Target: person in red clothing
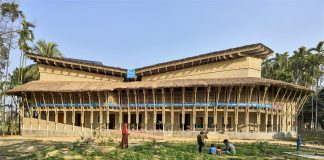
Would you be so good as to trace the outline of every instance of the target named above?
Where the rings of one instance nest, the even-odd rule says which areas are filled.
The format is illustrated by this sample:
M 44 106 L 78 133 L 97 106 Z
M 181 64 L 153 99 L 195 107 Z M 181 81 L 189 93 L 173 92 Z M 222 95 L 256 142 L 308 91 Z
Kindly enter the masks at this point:
M 128 125 L 129 124 L 125 123 L 122 130 L 122 140 L 120 146 L 120 148 L 124 149 L 122 148 L 127 148 L 128 146 L 128 136 L 129 134 L 128 129 Z

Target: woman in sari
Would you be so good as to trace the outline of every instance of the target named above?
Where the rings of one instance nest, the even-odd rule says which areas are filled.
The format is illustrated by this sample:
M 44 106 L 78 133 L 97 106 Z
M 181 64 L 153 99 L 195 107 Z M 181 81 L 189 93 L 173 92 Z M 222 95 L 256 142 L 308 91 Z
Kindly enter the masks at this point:
M 128 136 L 129 134 L 128 129 L 128 125 L 129 124 L 125 123 L 122 130 L 122 140 L 120 146 L 120 148 L 124 149 L 122 148 L 127 148 L 128 146 Z

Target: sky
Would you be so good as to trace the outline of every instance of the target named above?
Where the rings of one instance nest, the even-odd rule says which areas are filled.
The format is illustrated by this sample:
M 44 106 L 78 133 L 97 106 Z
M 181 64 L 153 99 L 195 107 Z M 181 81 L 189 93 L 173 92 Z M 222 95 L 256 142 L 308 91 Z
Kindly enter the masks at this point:
M 100 61 L 105 65 L 131 69 L 209 52 L 256 43 L 262 43 L 278 53 L 291 52 L 302 46 L 311 47 L 315 46 L 320 40 L 324 40 L 324 0 L 289 0 L 284 1 L 274 0 L 265 0 L 259 1 L 255 0 L 243 1 L 236 0 L 222 1 L 192 1 L 178 0 L 172 1 L 146 0 L 140 1 L 134 0 L 130 1 L 78 0 L 19 0 L 21 9 L 29 20 L 37 25 L 34 31 L 36 40 L 43 40 L 56 42 L 65 57 Z M 11 56 L 11 71 L 19 65 L 19 51 L 15 50 Z

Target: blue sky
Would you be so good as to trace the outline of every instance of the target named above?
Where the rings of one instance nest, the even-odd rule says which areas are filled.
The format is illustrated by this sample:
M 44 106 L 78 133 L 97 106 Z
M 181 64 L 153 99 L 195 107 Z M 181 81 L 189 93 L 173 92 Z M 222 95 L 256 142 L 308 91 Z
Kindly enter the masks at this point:
M 107 1 L 99 0 L 95 1 L 85 0 L 78 1 L 74 0 L 28 0 L 20 1 L 21 9 L 30 20 L 36 24 L 35 33 L 36 40 L 43 39 L 58 43 L 60 51 L 67 57 L 102 61 L 106 65 L 126 68 L 130 69 L 190 56 L 260 42 L 268 46 L 276 52 L 291 52 L 301 46 L 311 47 L 316 45 L 320 40 L 324 40 L 324 1 L 318 0 L 309 0 L 305 1 L 297 0 L 284 1 L 274 0 L 258 1 L 254 0 L 246 1 L 231 0 L 227 1 L 154 1 Z M 19 64 L 19 51 L 16 50 L 11 56 L 11 70 Z

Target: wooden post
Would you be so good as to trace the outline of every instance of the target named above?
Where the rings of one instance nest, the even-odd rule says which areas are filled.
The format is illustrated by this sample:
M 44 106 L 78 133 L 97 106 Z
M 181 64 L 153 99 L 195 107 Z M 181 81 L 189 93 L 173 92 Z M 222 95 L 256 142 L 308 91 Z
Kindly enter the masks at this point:
M 122 91 L 118 90 L 118 95 L 119 99 L 118 97 L 119 111 L 119 129 L 122 130 L 122 122 L 123 124 L 122 120 L 123 121 L 122 117 L 122 113 L 121 98 L 121 92 Z
M 255 88 L 254 84 L 253 86 L 250 86 L 250 90 L 249 94 L 248 105 L 246 108 L 245 115 L 245 121 L 246 119 L 245 123 L 247 131 L 248 133 L 249 131 L 249 109 L 251 102 L 251 100 L 254 88 Z
M 66 124 L 66 107 L 64 107 L 64 103 L 62 94 L 60 91 L 59 93 L 61 101 L 62 109 L 63 107 L 63 118 L 64 116 L 63 120 L 64 118 L 63 123 L 63 130 L 65 130 Z
M 174 95 L 173 89 L 171 86 L 170 90 L 170 94 L 171 108 L 171 129 L 172 133 L 174 129 L 174 97 L 173 93 Z
M 215 100 L 216 104 L 214 108 L 214 130 L 216 133 L 217 129 L 217 122 L 218 118 L 217 114 L 218 110 L 218 106 L 219 98 L 221 90 L 221 87 L 217 87 L 217 95 L 216 92 L 216 88 L 215 91 L 215 97 L 216 95 Z
M 135 105 L 136 109 L 135 107 L 136 111 L 135 109 L 136 115 L 136 129 L 138 132 L 139 124 L 139 113 L 138 108 L 137 95 L 137 91 L 135 90 L 133 90 L 134 94 L 135 101 Z
M 22 96 L 22 107 L 20 111 L 20 115 L 19 113 L 20 117 L 20 121 L 21 125 L 20 127 L 21 127 L 20 131 L 20 135 L 22 135 L 22 131 L 24 130 L 24 122 L 25 108 L 25 99 L 26 95 L 23 91 Z
M 102 107 L 103 107 L 101 104 L 100 92 L 97 92 L 98 100 L 99 114 L 99 131 L 103 130 L 102 129 L 103 119 Z
M 33 96 L 36 108 L 36 110 L 38 113 L 38 115 L 42 114 L 41 113 L 41 108 L 39 107 L 38 106 L 37 100 L 34 91 L 32 94 Z M 41 117 L 42 116 L 38 116 L 38 130 L 42 129 L 41 128 Z M 31 123 L 31 120 L 30 121 Z
M 227 97 L 226 95 L 227 100 L 226 109 L 225 107 L 224 116 L 224 132 L 228 131 L 227 130 L 228 118 L 228 105 L 230 100 L 232 88 L 232 86 L 230 86 L 228 92 Z
M 126 90 L 127 95 L 127 99 L 128 113 L 128 123 L 127 121 L 128 125 L 128 129 L 130 129 L 131 120 L 130 107 L 130 95 L 129 97 L 130 91 L 128 90 Z
M 153 129 L 155 132 L 156 128 L 155 126 L 157 121 L 156 116 L 157 112 L 156 114 L 156 103 L 155 90 L 153 89 L 152 88 L 153 100 L 154 105 L 152 106 L 154 106 L 153 111 L 154 112 L 153 115 L 154 116 L 153 119 Z
M 144 90 L 143 88 L 143 95 L 144 109 L 144 113 L 145 111 L 144 116 L 144 123 L 145 127 L 144 130 L 147 131 L 148 118 L 147 115 L 148 114 L 147 109 L 146 93 L 146 92 L 145 88 Z
M 182 108 L 181 112 L 182 116 L 181 119 L 182 127 L 182 131 L 184 131 L 185 119 L 185 106 L 184 108 L 185 102 L 185 87 L 182 87 Z
M 82 102 L 83 100 L 82 93 L 80 92 L 78 92 L 79 100 L 79 102 L 81 106 L 81 131 L 85 130 L 84 129 L 84 106 Z
M 290 101 L 286 109 L 286 112 L 288 112 L 286 120 L 286 125 L 287 123 L 286 127 L 286 131 L 288 131 L 288 128 L 290 128 L 290 132 L 291 131 L 291 127 L 287 127 L 289 126 L 288 125 L 292 126 L 292 121 L 293 123 L 292 118 L 292 106 L 296 96 L 297 92 L 298 91 L 293 91 L 295 92 L 292 99 Z M 288 123 L 288 122 L 290 118 L 290 123 Z M 289 110 L 288 108 L 289 106 Z
M 193 123 L 193 131 L 195 131 L 196 125 L 196 112 L 197 98 L 197 87 L 194 87 L 194 99 L 193 114 L 193 119 L 192 117 Z
M 163 102 L 162 111 L 162 127 L 164 133 L 165 127 L 165 92 L 164 88 L 161 89 L 162 93 L 162 104 Z
M 51 92 L 50 93 L 51 96 L 54 109 L 55 117 L 54 115 L 55 121 L 55 131 L 57 131 L 58 119 L 58 110 L 55 104 L 55 99 L 54 94 L 55 93 Z
M 268 118 L 268 110 L 266 107 L 265 111 L 266 109 L 265 118 L 265 131 L 267 134 L 267 130 Z M 263 104 L 261 105 L 265 106 L 265 99 L 267 94 L 268 88 L 270 86 L 265 86 L 265 89 L 262 102 Z
M 70 93 L 69 92 L 70 104 L 72 108 L 72 131 L 74 131 L 75 117 L 75 106 L 73 105 L 72 94 Z
M 49 123 L 49 109 L 46 105 L 45 96 L 43 92 L 41 93 L 42 97 L 44 106 L 46 110 L 46 131 L 50 130 L 49 129 L 48 127 Z
M 277 129 L 277 133 L 278 132 L 282 130 L 278 127 L 281 126 L 279 120 L 280 122 L 281 117 L 280 119 L 279 107 L 277 107 L 277 127 L 276 125 Z M 279 104 L 282 105 L 282 102 L 287 92 L 287 89 L 286 89 L 282 98 Z
M 94 119 L 93 114 L 93 107 L 91 103 L 92 103 L 91 98 L 91 93 L 90 92 L 86 92 L 88 93 L 89 104 L 90 110 L 90 129 L 92 132 L 93 128 L 93 117 Z
M 294 100 L 294 106 L 293 104 L 294 108 L 294 111 L 291 111 L 292 113 L 291 121 L 295 121 L 294 122 L 293 124 L 295 125 L 292 125 L 291 124 L 291 129 L 292 131 L 294 126 L 296 127 L 295 130 L 297 133 L 297 122 L 296 113 L 297 109 L 296 111 L 298 104 L 298 103 L 301 99 L 302 93 L 301 91 L 297 99 L 296 100 L 295 102 Z
M 272 108 L 271 116 L 271 130 L 273 133 L 273 121 L 274 113 L 273 113 L 275 109 L 278 110 L 278 108 L 274 108 Z M 274 106 L 276 102 L 276 100 L 280 92 L 281 88 L 279 88 L 274 98 L 273 100 L 272 98 L 272 107 L 273 107 L 274 107 Z M 276 118 L 278 119 L 278 114 Z M 277 122 L 277 127 L 278 125 L 278 120 Z M 274 90 L 273 91 L 274 93 Z M 277 131 L 278 133 L 278 130 Z
M 291 90 L 289 94 L 284 103 L 284 106 L 283 104 L 281 108 L 280 108 L 282 116 L 281 130 L 283 130 L 285 128 L 285 133 L 286 132 L 287 132 L 286 128 L 287 124 L 287 118 L 286 113 L 287 103 L 289 99 L 289 96 L 290 98 L 291 94 L 293 91 Z M 285 125 L 285 127 L 282 125 L 286 124 Z
M 242 88 L 244 87 L 241 86 L 237 87 L 240 88 L 238 90 L 237 105 L 235 108 L 235 132 L 237 132 L 238 128 L 238 112 L 240 100 Z
M 205 125 L 205 130 L 208 130 L 208 117 L 209 103 L 210 95 L 211 87 L 206 87 L 206 93 L 207 91 L 206 96 L 207 94 L 206 99 L 205 114 L 205 124 L 204 127 Z
M 105 93 L 105 99 L 106 113 L 106 123 L 107 127 L 106 125 L 106 130 L 109 130 L 110 118 L 110 116 L 109 113 L 110 115 L 109 111 L 110 113 L 109 109 L 110 111 L 109 104 L 110 100 L 109 102 L 110 92 L 108 91 L 106 92 Z

